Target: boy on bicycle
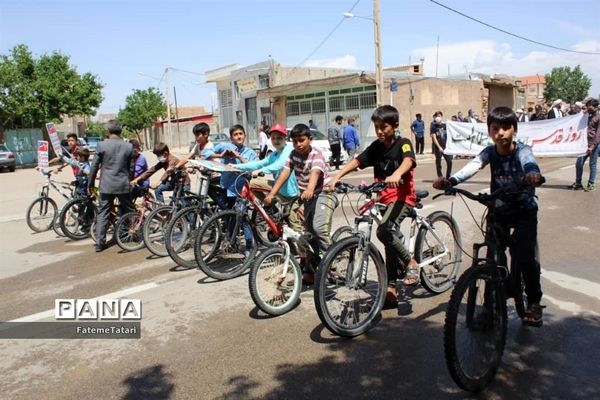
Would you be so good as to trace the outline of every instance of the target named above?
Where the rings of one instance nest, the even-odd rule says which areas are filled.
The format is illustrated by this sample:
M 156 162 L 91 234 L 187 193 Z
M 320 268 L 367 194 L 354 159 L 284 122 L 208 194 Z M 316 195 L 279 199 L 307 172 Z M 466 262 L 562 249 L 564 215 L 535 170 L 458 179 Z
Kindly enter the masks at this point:
M 253 178 L 257 178 L 259 173 L 268 174 L 272 174 L 276 181 L 281 173 L 293 149 L 293 145 L 287 142 L 287 131 L 285 126 L 281 124 L 276 124 L 269 130 L 270 138 L 274 151 L 270 152 L 266 157 L 260 160 L 236 165 L 239 170 L 253 171 Z M 295 174 L 290 174 L 290 176 L 281 188 L 279 192 L 279 196 L 287 200 L 300 196 L 296 179 Z M 288 217 L 288 221 L 290 228 L 298 232 L 302 232 L 302 227 L 300 221 L 297 217 L 297 209 L 301 206 L 295 201 L 291 209 Z M 268 188 L 272 188 L 274 183 L 265 179 L 253 179 L 253 185 Z
M 172 173 L 179 161 L 179 159 L 171 153 L 167 144 L 161 142 L 154 145 L 153 153 L 158 157 L 157 164 L 147 170 L 135 178 L 130 182 L 132 185 L 136 185 L 149 178 L 160 169 L 164 169 L 165 173 L 161 177 L 159 183 L 150 185 L 150 188 L 154 189 L 155 197 L 157 201 L 164 203 L 163 191 L 174 191 L 175 183 L 171 177 Z M 190 190 L 190 178 L 186 173 L 184 183 L 184 190 Z
M 333 212 L 337 206 L 337 199 L 333 194 L 323 190 L 329 181 L 329 174 L 326 160 L 321 151 L 311 146 L 312 134 L 309 127 L 304 124 L 296 124 L 290 133 L 293 143 L 294 149 L 290 154 L 281 173 L 278 177 L 271 191 L 263 201 L 266 206 L 270 205 L 293 171 L 297 181 L 298 188 L 301 193 L 300 197 L 304 202 L 304 223 L 306 231 L 312 234 L 310 243 L 314 250 L 320 249 L 323 254 L 331 244 L 330 232 L 332 223 Z M 310 284 L 315 280 L 312 271 L 305 271 L 303 275 L 303 281 Z
M 59 156 L 64 162 L 72 167 L 74 171 L 78 171 L 75 176 L 76 180 L 76 195 L 81 196 L 85 196 L 87 192 L 88 179 L 91 167 L 89 161 L 90 153 L 89 149 L 85 148 L 77 151 L 76 158 L 71 158 L 64 154 L 62 154 Z
M 359 168 L 363 169 L 372 166 L 375 181 L 383 181 L 388 185 L 381 193 L 378 201 L 388 206 L 381 222 L 377 229 L 377 237 L 385 245 L 386 266 L 388 277 L 388 288 L 386 298 L 386 308 L 397 307 L 396 281 L 399 276 L 398 272 L 401 262 L 405 273 L 403 283 L 408 286 L 413 286 L 419 284 L 420 274 L 418 264 L 409 251 L 403 244 L 401 231 L 395 229 L 404 219 L 410 215 L 417 201 L 414 183 L 414 170 L 416 166 L 416 159 L 410 139 L 400 137 L 397 131 L 399 124 L 399 114 L 397 109 L 389 105 L 384 105 L 377 108 L 372 115 L 371 119 L 375 126 L 378 139 L 373 142 L 361 153 L 347 164 L 329 183 L 329 190 L 334 190 L 336 184 L 347 174 Z
M 538 207 L 534 188 L 542 183 L 539 167 L 534 157 L 530 146 L 513 141 L 519 123 L 514 111 L 507 107 L 497 107 L 491 111 L 487 118 L 487 123 L 489 134 L 494 144 L 485 148 L 472 160 L 459 171 L 448 179 L 440 178 L 433 181 L 433 188 L 442 189 L 448 185 L 454 186 L 468 179 L 489 164 L 491 171 L 491 179 L 490 188 L 491 192 L 508 185 L 518 187 L 523 183 L 529 185 L 517 193 L 510 194 L 496 201 L 495 207 L 497 220 L 505 233 L 513 229 L 512 237 L 514 245 L 511 249 L 511 263 L 519 263 L 523 276 L 527 298 L 527 308 L 523 321 L 527 325 L 538 327 L 542 325 L 542 308 L 540 302 L 542 295 L 540 279 L 540 264 L 536 258 L 537 242 L 537 215 Z

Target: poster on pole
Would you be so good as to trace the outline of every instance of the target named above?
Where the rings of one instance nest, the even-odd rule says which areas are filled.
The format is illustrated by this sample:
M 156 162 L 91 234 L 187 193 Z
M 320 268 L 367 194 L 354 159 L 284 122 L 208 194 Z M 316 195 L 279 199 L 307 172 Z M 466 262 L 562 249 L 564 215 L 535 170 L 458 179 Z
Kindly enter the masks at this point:
M 49 169 L 48 150 L 48 142 L 46 141 L 38 140 L 37 146 L 38 168 L 42 171 L 46 171 Z
M 580 113 L 560 118 L 536 121 L 518 124 L 516 140 L 532 147 L 533 154 L 537 157 L 575 157 L 585 154 L 587 147 L 587 135 L 588 113 Z M 485 147 L 494 143 L 489 136 L 486 123 L 467 123 L 447 122 L 447 140 L 445 154 L 456 155 L 475 156 Z
M 53 148 L 57 156 L 58 156 L 62 155 L 63 151 L 58 135 L 55 124 L 50 122 L 46 124 L 47 131 Z

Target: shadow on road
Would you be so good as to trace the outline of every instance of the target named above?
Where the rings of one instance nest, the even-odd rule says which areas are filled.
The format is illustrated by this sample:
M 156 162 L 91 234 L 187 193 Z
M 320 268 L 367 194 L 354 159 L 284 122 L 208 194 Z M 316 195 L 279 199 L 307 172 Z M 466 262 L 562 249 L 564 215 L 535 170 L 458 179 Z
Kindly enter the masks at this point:
M 171 381 L 171 374 L 165 372 L 163 365 L 158 364 L 136 372 L 124 379 L 122 383 L 128 387 L 128 392 L 122 398 L 122 400 L 133 400 L 142 399 L 155 400 L 168 399 L 172 396 L 175 386 Z
M 457 388 L 447 372 L 443 352 L 442 330 L 439 325 L 420 318 L 413 320 L 394 318 L 380 322 L 386 327 L 378 327 L 359 338 L 349 339 L 333 337 L 329 341 L 323 334 L 324 327 L 320 324 L 311 333 L 312 340 L 330 348 L 331 353 L 312 363 L 298 364 L 279 364 L 273 378 L 276 382 L 276 388 L 259 396 L 252 396 L 251 389 L 260 383 L 245 375 L 239 375 L 229 380 L 229 389 L 220 399 L 260 398 L 265 399 L 305 399 L 309 398 L 358 399 L 406 398 L 415 399 L 471 399 L 472 395 Z M 574 317 L 551 322 L 552 316 L 548 315 L 548 323 L 539 329 L 522 327 L 514 315 L 510 317 L 507 343 L 500 370 L 489 388 L 474 398 L 481 399 L 582 399 L 599 398 L 600 390 L 595 377 L 595 360 L 600 359 L 600 348 L 596 334 L 600 325 L 600 319 L 592 317 Z

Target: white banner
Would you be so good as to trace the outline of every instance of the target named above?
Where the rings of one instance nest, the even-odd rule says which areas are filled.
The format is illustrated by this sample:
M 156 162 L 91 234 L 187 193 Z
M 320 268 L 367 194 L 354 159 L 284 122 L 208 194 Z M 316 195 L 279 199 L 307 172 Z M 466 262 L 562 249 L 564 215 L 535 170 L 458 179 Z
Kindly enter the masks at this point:
M 48 153 L 48 142 L 46 141 L 38 140 L 37 145 L 38 154 L 37 152 L 38 160 L 38 167 L 39 169 L 44 171 L 48 170 L 49 166 Z
M 518 123 L 518 131 L 516 135 L 516 140 L 531 146 L 535 157 L 575 157 L 585 154 L 587 147 L 587 136 L 588 114 L 583 113 L 560 118 L 522 123 Z M 483 123 L 459 123 L 450 121 L 446 123 L 447 129 L 447 140 L 445 154 L 456 155 L 477 155 L 485 147 L 494 143 L 488 135 L 487 125 Z
M 60 156 L 63 152 L 61 145 L 60 139 L 58 138 L 58 134 L 55 126 L 54 123 L 47 123 L 46 126 L 51 143 L 56 155 Z

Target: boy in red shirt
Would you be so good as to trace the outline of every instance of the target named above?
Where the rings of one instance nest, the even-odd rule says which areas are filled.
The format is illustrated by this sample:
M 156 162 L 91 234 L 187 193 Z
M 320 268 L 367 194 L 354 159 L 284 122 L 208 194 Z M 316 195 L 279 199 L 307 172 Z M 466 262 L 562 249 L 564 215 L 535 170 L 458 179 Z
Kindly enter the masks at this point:
M 403 219 L 410 215 L 416 203 L 416 194 L 414 184 L 414 169 L 417 165 L 412 145 L 409 139 L 400 137 L 397 131 L 399 124 L 399 114 L 397 109 L 392 106 L 386 105 L 377 108 L 372 115 L 371 119 L 375 126 L 378 139 L 342 169 L 339 174 L 331 179 L 329 185 L 329 190 L 334 190 L 336 184 L 345 175 L 359 168 L 373 167 L 375 181 L 385 181 L 388 187 L 380 193 L 378 201 L 388 206 L 381 223 L 377 229 L 377 236 L 385 247 L 388 288 L 386 299 L 386 306 L 398 305 L 395 287 L 401 261 L 405 271 L 404 284 L 411 286 L 419 284 L 419 272 L 418 264 L 403 244 L 401 231 L 394 231 L 394 224 L 400 225 Z

